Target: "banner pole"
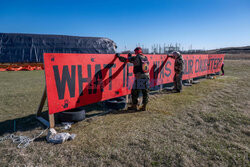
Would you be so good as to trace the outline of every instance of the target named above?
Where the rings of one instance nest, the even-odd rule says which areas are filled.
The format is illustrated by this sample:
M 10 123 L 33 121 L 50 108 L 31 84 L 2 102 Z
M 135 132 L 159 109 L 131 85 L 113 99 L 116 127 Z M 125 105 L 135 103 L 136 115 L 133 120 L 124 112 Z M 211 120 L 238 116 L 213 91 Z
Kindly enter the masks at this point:
M 125 110 L 129 109 L 128 108 L 129 99 L 129 95 L 126 95 L 126 105 Z
M 41 116 L 42 110 L 44 106 L 47 96 L 46 89 L 46 87 L 45 87 L 42 98 L 40 102 L 40 104 L 38 108 L 36 116 L 38 117 Z
M 49 114 L 49 126 L 50 128 L 54 128 L 55 127 L 55 123 L 54 114 Z
M 44 106 L 47 96 L 46 87 L 45 87 L 42 98 L 40 102 L 40 104 L 37 111 L 36 115 L 36 119 L 41 122 L 41 123 L 47 127 L 54 128 L 55 124 L 54 118 L 54 114 L 49 114 L 49 110 L 48 112 L 49 122 L 41 116 L 42 112 L 42 110 Z
M 161 93 L 163 89 L 163 85 L 161 83 L 159 91 Z

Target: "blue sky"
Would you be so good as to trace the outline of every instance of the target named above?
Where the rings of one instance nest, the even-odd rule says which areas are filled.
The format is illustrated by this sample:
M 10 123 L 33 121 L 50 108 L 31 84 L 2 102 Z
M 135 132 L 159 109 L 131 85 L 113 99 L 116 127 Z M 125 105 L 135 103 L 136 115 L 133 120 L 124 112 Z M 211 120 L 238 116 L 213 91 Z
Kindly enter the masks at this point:
M 250 0 L 125 0 L 70 0 L 18 0 L 0 0 L 0 32 L 19 33 L 59 34 L 65 35 L 88 36 L 107 37 L 115 41 L 118 46 L 118 51 L 124 50 L 125 46 L 129 49 L 133 49 L 138 43 L 150 48 L 154 44 L 174 43 L 178 42 L 187 50 L 192 44 L 192 48 L 209 49 L 232 46 L 239 46 L 250 45 Z

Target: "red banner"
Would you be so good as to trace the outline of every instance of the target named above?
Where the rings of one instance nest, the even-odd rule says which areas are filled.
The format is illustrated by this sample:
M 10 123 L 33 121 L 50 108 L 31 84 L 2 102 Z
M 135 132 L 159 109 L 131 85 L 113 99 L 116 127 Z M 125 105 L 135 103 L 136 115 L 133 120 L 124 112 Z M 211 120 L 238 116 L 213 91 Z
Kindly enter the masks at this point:
M 50 53 L 46 53 L 44 56 L 44 62 L 46 81 L 49 110 L 49 114 L 51 114 L 78 107 L 117 97 L 123 96 L 131 93 L 131 90 L 134 79 L 133 72 L 133 64 L 120 62 L 118 58 L 114 55 L 108 54 L 72 54 Z M 216 55 L 183 55 L 184 61 L 184 71 L 183 80 L 205 75 L 212 73 L 219 72 L 225 55 Z M 169 83 L 173 82 L 174 72 L 174 59 L 170 58 L 167 58 L 167 55 L 145 55 L 148 57 L 150 64 L 149 66 L 150 70 L 150 86 L 153 87 L 157 85 Z M 120 55 L 124 57 L 128 55 Z

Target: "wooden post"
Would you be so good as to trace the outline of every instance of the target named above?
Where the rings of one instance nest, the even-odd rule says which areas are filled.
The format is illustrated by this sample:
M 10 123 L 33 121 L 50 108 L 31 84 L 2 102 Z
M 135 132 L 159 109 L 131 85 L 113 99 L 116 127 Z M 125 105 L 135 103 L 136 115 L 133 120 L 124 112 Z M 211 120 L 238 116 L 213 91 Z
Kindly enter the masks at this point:
M 55 126 L 54 114 L 49 114 L 49 122 L 50 128 L 54 128 Z
M 159 90 L 160 94 L 162 92 L 163 86 L 161 83 Z
M 38 120 L 44 125 L 47 127 L 54 128 L 55 124 L 54 118 L 54 114 L 49 114 L 48 112 L 49 117 L 49 121 L 48 121 L 41 116 L 43 107 L 44 107 L 45 102 L 47 97 L 46 88 L 47 87 L 45 87 L 41 101 L 37 111 L 36 116 L 37 120 Z
M 129 95 L 126 95 L 126 105 L 125 110 L 129 109 L 128 108 L 129 99 Z
M 37 111 L 37 115 L 36 113 L 37 117 L 41 116 L 42 110 L 45 103 L 47 97 L 46 88 L 47 87 L 45 87 L 41 101 Z

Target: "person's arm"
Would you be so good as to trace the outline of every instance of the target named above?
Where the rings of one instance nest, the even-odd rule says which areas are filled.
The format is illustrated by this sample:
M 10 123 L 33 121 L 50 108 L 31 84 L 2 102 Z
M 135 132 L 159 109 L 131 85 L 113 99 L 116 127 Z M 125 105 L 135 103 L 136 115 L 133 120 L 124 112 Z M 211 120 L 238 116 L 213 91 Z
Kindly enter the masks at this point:
M 174 58 L 174 56 L 172 55 L 167 54 L 167 57 Z
M 130 54 L 128 54 L 128 58 L 127 58 L 120 56 L 121 55 L 117 53 L 116 55 L 119 59 L 121 62 L 128 62 L 133 63 L 135 60 L 135 56 L 133 56 Z
M 136 57 L 137 56 L 132 56 L 130 53 L 128 56 L 128 62 L 133 63 L 135 63 Z
M 119 55 L 121 54 L 118 53 L 115 54 L 121 62 L 127 62 L 129 60 L 126 58 Z

